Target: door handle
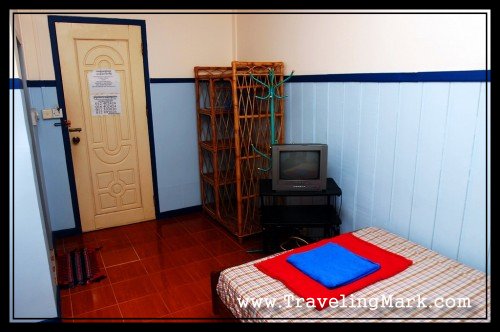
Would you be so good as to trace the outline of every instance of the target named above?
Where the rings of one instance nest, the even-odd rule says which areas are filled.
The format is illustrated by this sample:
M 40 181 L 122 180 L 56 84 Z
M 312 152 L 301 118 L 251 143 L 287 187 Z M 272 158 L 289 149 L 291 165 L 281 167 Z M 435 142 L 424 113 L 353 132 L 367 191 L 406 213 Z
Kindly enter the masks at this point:
M 80 128 L 68 128 L 68 131 L 71 132 L 80 132 L 83 130 Z

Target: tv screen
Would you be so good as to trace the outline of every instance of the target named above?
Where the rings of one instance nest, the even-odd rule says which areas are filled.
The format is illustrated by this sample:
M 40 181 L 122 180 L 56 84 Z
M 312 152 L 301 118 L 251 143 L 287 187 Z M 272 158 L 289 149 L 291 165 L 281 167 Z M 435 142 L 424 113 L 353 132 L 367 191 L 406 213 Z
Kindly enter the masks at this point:
M 276 144 L 272 146 L 272 186 L 273 190 L 294 191 L 310 191 L 325 190 L 327 182 L 327 144 L 312 143 L 306 144 L 302 144 Z
M 279 177 L 283 180 L 312 180 L 320 178 L 320 151 L 281 151 L 279 156 L 280 162 Z

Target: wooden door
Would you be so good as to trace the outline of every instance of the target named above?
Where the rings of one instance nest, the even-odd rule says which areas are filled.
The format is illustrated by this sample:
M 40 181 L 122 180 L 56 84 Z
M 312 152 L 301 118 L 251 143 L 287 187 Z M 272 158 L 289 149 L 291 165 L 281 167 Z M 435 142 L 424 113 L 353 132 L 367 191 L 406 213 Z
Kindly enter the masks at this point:
M 55 23 L 67 119 L 71 122 L 69 134 L 81 223 L 83 231 L 88 231 L 138 222 L 155 218 L 154 198 L 148 129 L 140 26 L 97 24 Z M 116 84 L 111 96 L 105 86 L 96 88 L 96 74 L 111 73 L 111 85 Z M 100 98 L 115 98 L 112 111 L 107 110 L 97 103 Z

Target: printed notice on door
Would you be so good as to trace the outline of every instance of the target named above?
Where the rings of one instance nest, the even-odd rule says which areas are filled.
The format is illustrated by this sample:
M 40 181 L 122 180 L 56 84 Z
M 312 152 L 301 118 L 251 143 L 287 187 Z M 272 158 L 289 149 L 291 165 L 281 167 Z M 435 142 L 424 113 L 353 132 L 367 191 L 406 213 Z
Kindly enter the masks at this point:
M 88 73 L 89 91 L 90 102 L 92 114 L 94 116 L 121 114 L 121 109 L 120 80 L 120 76 L 114 69 L 98 69 Z

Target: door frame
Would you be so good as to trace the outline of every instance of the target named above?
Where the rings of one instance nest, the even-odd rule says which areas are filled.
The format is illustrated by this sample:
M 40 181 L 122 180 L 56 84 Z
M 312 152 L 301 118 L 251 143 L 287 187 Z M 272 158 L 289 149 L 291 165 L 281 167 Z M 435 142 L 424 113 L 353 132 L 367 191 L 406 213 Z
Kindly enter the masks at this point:
M 143 47 L 143 65 L 145 84 L 146 110 L 150 151 L 151 166 L 153 185 L 153 198 L 155 210 L 155 218 L 159 217 L 159 202 L 154 139 L 151 103 L 150 82 L 147 46 L 146 25 L 145 20 L 85 17 L 48 15 L 48 22 L 56 84 L 57 97 L 59 106 L 64 110 L 61 124 L 67 119 L 61 72 L 56 29 L 55 23 L 60 22 L 68 23 L 91 24 L 135 25 L 141 27 L 141 39 Z M 69 133 L 66 127 L 61 125 L 66 162 L 75 224 L 75 231 L 81 233 L 82 231 L 76 187 L 75 176 L 70 144 Z

